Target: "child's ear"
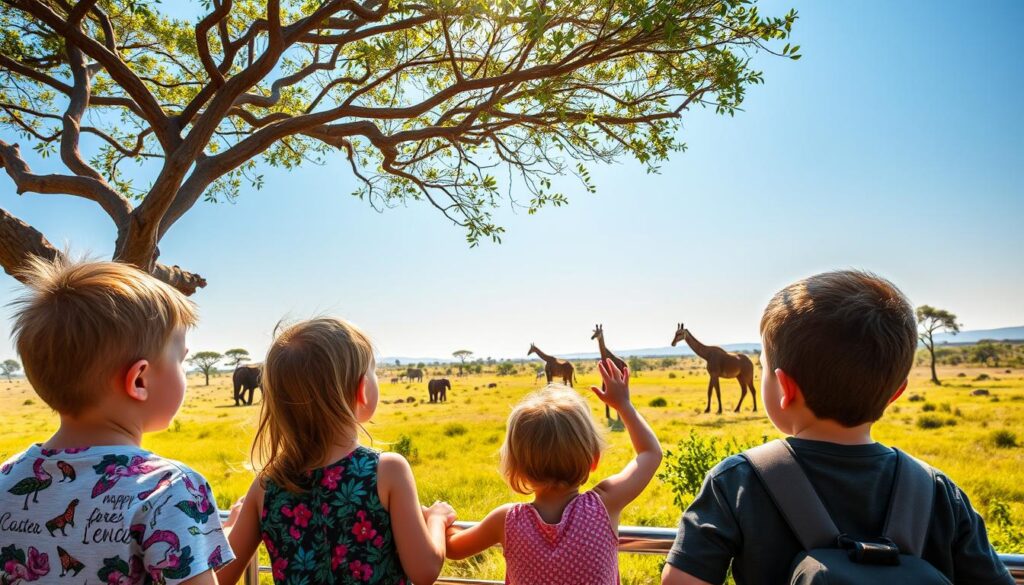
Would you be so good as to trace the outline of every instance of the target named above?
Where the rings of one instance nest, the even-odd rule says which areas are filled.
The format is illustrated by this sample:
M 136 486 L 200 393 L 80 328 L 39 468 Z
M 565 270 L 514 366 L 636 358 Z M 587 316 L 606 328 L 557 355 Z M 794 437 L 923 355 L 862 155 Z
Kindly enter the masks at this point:
M 360 378 L 359 385 L 357 391 L 357 404 L 366 406 L 368 403 L 368 399 L 366 393 L 366 377 L 365 375 Z
M 908 380 L 904 380 L 904 381 L 891 398 L 888 404 L 895 402 L 905 391 L 908 385 Z
M 599 465 L 601 456 L 599 454 L 594 457 L 590 470 L 591 472 L 595 472 Z
M 795 402 L 802 399 L 802 392 L 794 378 L 780 368 L 776 368 L 775 374 L 779 382 L 782 392 L 780 398 L 780 406 L 783 410 L 789 407 Z
M 132 363 L 125 375 L 123 382 L 123 391 L 131 398 L 140 401 L 145 401 L 148 397 L 148 383 L 146 379 L 151 368 L 149 362 L 143 358 Z

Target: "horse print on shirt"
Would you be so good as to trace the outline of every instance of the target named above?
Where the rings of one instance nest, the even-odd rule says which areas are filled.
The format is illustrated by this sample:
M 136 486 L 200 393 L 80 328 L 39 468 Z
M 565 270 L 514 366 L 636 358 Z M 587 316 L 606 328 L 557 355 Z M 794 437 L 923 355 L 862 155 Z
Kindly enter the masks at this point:
M 64 513 L 46 522 L 45 525 L 51 536 L 55 536 L 54 531 L 60 529 L 62 536 L 67 536 L 65 530 L 68 525 L 74 527 L 74 519 L 76 508 L 79 503 L 79 499 L 75 498 L 69 503 Z
M 85 565 L 81 562 L 72 556 L 65 550 L 58 545 L 57 550 L 61 565 L 62 570 L 59 576 L 64 577 L 68 572 L 72 572 L 72 576 L 76 576 L 84 569 Z

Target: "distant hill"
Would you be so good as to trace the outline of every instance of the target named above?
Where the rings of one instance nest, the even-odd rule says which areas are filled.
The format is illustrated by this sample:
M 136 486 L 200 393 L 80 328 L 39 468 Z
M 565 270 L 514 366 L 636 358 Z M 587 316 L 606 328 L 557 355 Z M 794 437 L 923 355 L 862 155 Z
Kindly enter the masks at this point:
M 936 336 L 936 343 L 941 344 L 965 344 L 976 343 L 982 340 L 1013 341 L 1024 341 L 1024 326 L 991 329 L 963 331 L 956 335 L 942 334 Z M 630 349 L 613 348 L 616 354 L 623 357 L 658 357 L 691 356 L 695 354 L 683 343 L 676 347 L 669 346 L 648 348 Z M 411 357 L 396 356 L 380 358 L 379 362 L 383 365 L 393 366 L 397 358 L 403 366 L 420 363 L 458 363 L 454 358 Z M 721 346 L 730 352 L 745 352 L 760 351 L 760 343 L 734 343 Z M 599 354 L 595 351 L 566 354 L 559 354 L 558 357 L 573 360 L 586 360 L 597 359 Z M 516 361 L 525 360 L 520 355 L 511 358 L 494 356 L 496 360 L 512 359 Z
M 942 334 L 935 337 L 936 343 L 964 344 L 975 343 L 984 340 L 1007 341 L 1020 341 L 1024 340 L 1024 326 L 1017 326 L 992 329 L 963 331 L 956 335 Z

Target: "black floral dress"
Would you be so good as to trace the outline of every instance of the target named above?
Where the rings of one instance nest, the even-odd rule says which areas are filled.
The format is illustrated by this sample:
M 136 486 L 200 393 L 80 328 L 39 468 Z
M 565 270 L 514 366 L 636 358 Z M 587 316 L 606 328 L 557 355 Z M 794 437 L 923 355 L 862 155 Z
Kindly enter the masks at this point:
M 261 522 L 262 540 L 270 555 L 273 578 L 276 585 L 311 585 L 323 583 L 350 585 L 406 585 L 408 581 L 401 567 L 393 537 L 390 517 L 378 498 L 377 475 L 380 453 L 360 446 L 344 458 L 328 466 L 311 471 L 307 491 L 300 494 L 291 493 L 267 480 Z

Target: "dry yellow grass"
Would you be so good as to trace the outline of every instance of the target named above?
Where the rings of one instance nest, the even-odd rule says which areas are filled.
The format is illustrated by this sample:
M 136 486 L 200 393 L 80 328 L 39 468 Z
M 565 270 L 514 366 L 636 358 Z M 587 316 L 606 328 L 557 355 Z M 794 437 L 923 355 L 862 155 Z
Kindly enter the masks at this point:
M 951 367 L 941 370 L 945 385 L 932 387 L 923 368 L 913 371 L 909 392 L 892 407 L 876 428 L 876 439 L 900 447 L 942 469 L 961 485 L 984 515 L 995 499 L 1008 503 L 1014 519 L 1024 518 L 1024 447 L 997 447 L 992 433 L 1001 429 L 1016 433 L 1018 443 L 1024 443 L 1024 372 L 990 368 Z M 510 407 L 524 394 L 538 387 L 531 366 L 518 375 L 498 377 L 492 373 L 452 378 L 454 386 L 446 404 L 425 404 L 426 384 L 388 384 L 391 374 L 382 374 L 382 405 L 369 429 L 375 448 L 388 449 L 404 434 L 418 453 L 413 465 L 423 502 L 444 499 L 454 504 L 462 519 L 479 519 L 496 505 L 518 499 L 496 473 L 496 456 Z M 209 387 L 202 386 L 202 377 L 191 377 L 187 400 L 171 429 L 145 437 L 144 446 L 168 457 L 184 461 L 208 477 L 221 507 L 245 493 L 253 475 L 247 457 L 259 407 L 232 407 L 229 373 L 214 376 Z M 705 398 L 706 374 L 695 360 L 685 360 L 668 370 L 643 371 L 633 379 L 633 398 L 666 447 L 671 448 L 692 429 L 702 434 L 751 440 L 763 435 L 778 436 L 761 411 L 751 414 L 749 396 L 742 413 L 731 413 L 740 393 L 734 380 L 723 381 L 724 416 L 702 414 Z M 0 461 L 32 442 L 44 440 L 56 427 L 56 420 L 24 381 L 0 382 Z M 623 524 L 674 526 L 681 511 L 674 508 L 670 489 L 656 479 L 642 496 L 623 513 Z M 661 558 L 622 556 L 623 583 L 656 583 Z M 501 554 L 493 552 L 469 561 L 448 565 L 445 573 L 502 578 Z M 632 456 L 624 433 L 609 433 L 610 447 L 592 481 L 615 471 Z M 919 429 L 916 421 L 925 413 L 956 424 L 932 429 Z M 597 381 L 592 365 L 589 372 L 578 377 L 580 390 Z M 647 406 L 653 398 L 665 398 L 667 406 L 658 408 Z M 603 408 L 591 397 L 594 415 L 603 419 Z M 988 388 L 992 396 L 971 396 L 972 389 Z M 415 403 L 394 404 L 394 400 L 415 397 Z M 982 382 L 973 381 L 982 372 L 992 378 Z M 924 397 L 924 401 L 910 402 L 912 394 Z M 466 432 L 453 431 L 452 425 L 462 425 Z

